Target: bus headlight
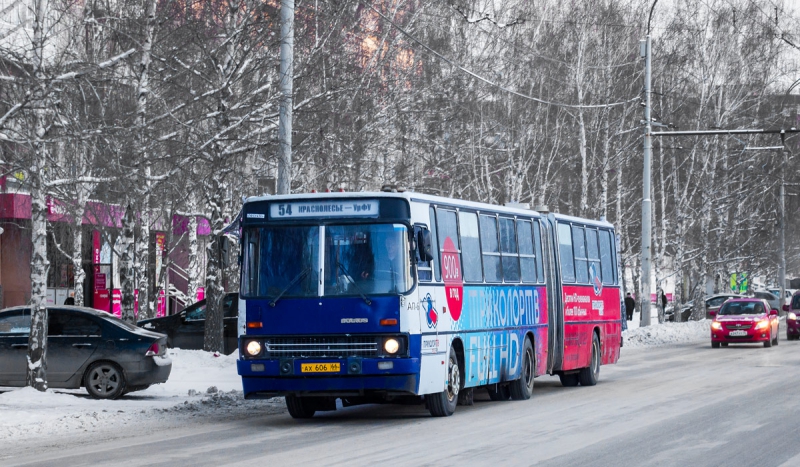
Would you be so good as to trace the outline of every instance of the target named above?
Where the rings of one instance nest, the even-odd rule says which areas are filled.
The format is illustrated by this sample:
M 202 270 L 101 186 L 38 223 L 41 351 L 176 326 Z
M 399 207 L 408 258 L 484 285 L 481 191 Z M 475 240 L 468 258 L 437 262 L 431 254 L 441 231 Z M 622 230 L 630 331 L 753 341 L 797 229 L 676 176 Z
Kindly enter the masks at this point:
M 384 350 L 389 354 L 395 354 L 400 350 L 400 345 L 396 338 L 389 338 L 384 341 Z
M 250 356 L 256 356 L 260 354 L 262 349 L 262 348 L 261 344 L 257 341 L 251 341 L 247 343 L 245 351 Z

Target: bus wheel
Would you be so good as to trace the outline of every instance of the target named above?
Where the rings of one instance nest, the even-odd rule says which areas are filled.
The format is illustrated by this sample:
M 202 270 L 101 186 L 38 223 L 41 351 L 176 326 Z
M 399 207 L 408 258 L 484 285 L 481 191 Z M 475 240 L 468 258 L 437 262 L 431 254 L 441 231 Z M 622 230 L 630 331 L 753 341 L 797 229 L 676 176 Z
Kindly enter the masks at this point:
M 579 373 L 580 384 L 583 386 L 592 386 L 596 385 L 599 378 L 600 366 L 600 360 L 601 356 L 599 339 L 595 333 L 593 333 L 592 354 L 590 364 L 590 366 L 586 368 L 582 368 Z
M 445 390 L 439 393 L 431 394 L 425 398 L 429 400 L 428 405 L 431 415 L 438 417 L 450 416 L 454 413 L 458 400 L 458 395 L 461 385 L 461 378 L 459 365 L 455 349 L 451 346 L 448 360 L 447 383 Z
M 290 415 L 296 419 L 303 419 L 312 418 L 315 413 L 315 411 L 310 403 L 309 399 L 293 395 L 286 395 L 285 400 Z
M 487 390 L 490 398 L 493 401 L 507 401 L 511 396 L 511 392 L 508 385 L 504 384 L 492 384 L 487 386 Z
M 578 386 L 579 382 L 579 377 L 578 373 L 564 374 L 562 373 L 558 375 L 562 386 L 567 387 L 574 387 Z
M 520 375 L 518 379 L 510 383 L 510 395 L 513 400 L 526 400 L 531 397 L 534 385 L 535 367 L 535 358 L 530 339 L 526 338 L 522 354 L 522 365 Z

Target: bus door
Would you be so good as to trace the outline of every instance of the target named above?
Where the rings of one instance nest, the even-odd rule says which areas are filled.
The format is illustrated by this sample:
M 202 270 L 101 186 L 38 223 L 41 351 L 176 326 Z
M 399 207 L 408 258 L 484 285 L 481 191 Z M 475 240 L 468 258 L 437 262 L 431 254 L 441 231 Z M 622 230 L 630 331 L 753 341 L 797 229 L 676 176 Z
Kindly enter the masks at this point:
M 553 246 L 558 244 L 555 229 L 555 223 L 550 219 L 543 219 L 542 225 L 542 246 L 546 279 L 547 300 L 548 308 L 548 372 L 550 373 L 561 368 L 563 360 L 564 325 L 563 308 L 561 289 L 561 277 L 557 251 L 554 251 Z

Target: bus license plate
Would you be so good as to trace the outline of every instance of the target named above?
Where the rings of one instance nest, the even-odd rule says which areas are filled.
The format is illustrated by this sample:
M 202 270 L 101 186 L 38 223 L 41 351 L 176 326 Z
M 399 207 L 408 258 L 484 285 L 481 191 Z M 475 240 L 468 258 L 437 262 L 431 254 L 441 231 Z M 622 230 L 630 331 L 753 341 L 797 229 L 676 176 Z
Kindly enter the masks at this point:
M 301 373 L 325 373 L 340 372 L 340 363 L 305 363 L 301 364 Z
M 743 330 L 735 330 L 729 332 L 729 336 L 745 336 L 747 335 L 747 331 Z

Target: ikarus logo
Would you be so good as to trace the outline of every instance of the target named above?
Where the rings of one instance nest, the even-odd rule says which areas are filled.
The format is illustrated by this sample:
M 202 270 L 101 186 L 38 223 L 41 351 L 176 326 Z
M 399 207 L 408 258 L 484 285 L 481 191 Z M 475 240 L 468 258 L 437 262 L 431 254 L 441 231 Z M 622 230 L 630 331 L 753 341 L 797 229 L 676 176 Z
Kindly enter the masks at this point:
M 341 321 L 342 324 L 363 324 L 368 323 L 368 318 L 342 318 Z

